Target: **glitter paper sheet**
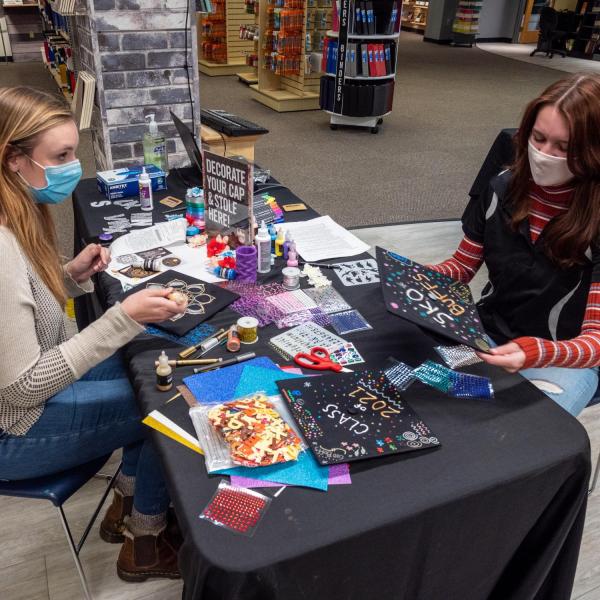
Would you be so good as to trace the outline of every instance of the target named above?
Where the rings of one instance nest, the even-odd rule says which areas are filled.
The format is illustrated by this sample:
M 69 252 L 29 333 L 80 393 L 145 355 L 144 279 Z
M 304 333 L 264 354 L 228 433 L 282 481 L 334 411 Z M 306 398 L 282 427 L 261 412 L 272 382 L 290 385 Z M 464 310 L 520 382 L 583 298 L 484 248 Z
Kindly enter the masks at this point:
M 359 311 L 353 309 L 348 311 L 337 313 L 330 316 L 332 325 L 336 332 L 341 335 L 372 329 L 371 325 L 364 318 Z
M 201 341 L 209 336 L 217 330 L 212 326 L 206 323 L 202 323 L 182 336 L 177 336 L 153 326 L 146 326 L 146 333 L 167 339 L 188 347 L 197 344 Z
M 329 469 L 328 485 L 348 485 L 352 483 L 350 475 L 349 465 L 346 463 L 331 465 Z M 241 487 L 251 488 L 272 487 L 276 488 L 282 486 L 281 482 L 257 479 L 252 477 L 243 477 L 231 475 L 231 484 Z
M 319 465 L 310 451 L 304 451 L 299 455 L 298 460 L 259 468 L 237 467 L 217 472 L 223 475 L 231 475 L 278 482 L 283 485 L 292 485 L 311 488 L 326 491 L 328 488 L 329 468 Z
M 348 304 L 337 290 L 331 286 L 316 288 L 310 288 L 303 291 L 312 299 L 313 299 L 317 306 L 324 312 L 328 314 L 334 313 L 351 309 L 352 307 Z
M 215 403 L 224 402 L 236 397 L 236 388 L 239 383 L 245 368 L 250 366 L 273 370 L 280 374 L 282 373 L 272 360 L 266 357 L 259 357 L 237 364 L 210 371 L 189 376 L 183 380 L 194 396 L 201 403 Z
M 319 307 L 314 307 L 290 314 L 282 317 L 276 320 L 276 325 L 279 329 L 296 326 L 308 322 L 312 322 L 324 327 L 325 327 L 331 324 L 331 317 L 320 309 Z
M 398 390 L 403 391 L 407 389 L 416 379 L 412 368 L 404 363 L 391 358 L 387 360 L 387 365 L 383 371 L 386 377 Z
M 260 521 L 266 512 L 272 499 L 255 491 L 230 485 L 224 481 L 221 481 L 212 499 L 198 518 L 203 519 L 236 533 L 250 537 L 254 534 Z
M 261 390 L 268 396 L 279 394 L 279 390 L 275 382 L 279 380 L 285 380 L 305 376 L 302 374 L 299 375 L 291 373 L 287 373 L 279 369 L 275 370 L 268 368 L 257 367 L 246 363 L 247 366 L 243 369 L 241 376 L 235 390 L 234 397 L 239 397 L 249 395 Z
M 437 346 L 434 348 L 450 368 L 454 369 L 458 367 L 466 366 L 478 363 L 483 361 L 476 355 L 474 350 L 465 345 L 457 345 L 453 346 Z

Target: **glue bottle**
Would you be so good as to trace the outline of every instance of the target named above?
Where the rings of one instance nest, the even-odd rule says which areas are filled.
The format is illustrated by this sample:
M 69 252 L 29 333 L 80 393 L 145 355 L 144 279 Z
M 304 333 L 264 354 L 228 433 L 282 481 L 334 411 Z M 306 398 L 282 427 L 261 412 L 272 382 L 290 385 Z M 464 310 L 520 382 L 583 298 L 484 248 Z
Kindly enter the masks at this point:
M 169 391 L 173 385 L 173 381 L 172 368 L 169 364 L 168 357 L 163 350 L 160 355 L 158 361 L 158 366 L 156 369 L 156 386 L 159 391 Z
M 142 211 L 153 211 L 153 200 L 152 187 L 149 175 L 147 174 L 145 166 L 143 167 L 139 179 L 139 197 Z
M 283 257 L 286 261 L 288 259 L 288 255 L 290 246 L 292 241 L 292 238 L 289 230 L 287 230 L 285 234 L 285 240 L 283 246 Z
M 288 253 L 287 266 L 290 267 L 298 267 L 297 252 L 295 242 L 291 241 Z
M 263 220 L 259 229 L 255 237 L 255 242 L 257 249 L 257 271 L 260 273 L 268 273 L 271 268 L 271 239 L 264 220 Z
M 280 226 L 277 231 L 277 236 L 275 242 L 275 254 L 278 258 L 283 256 L 283 248 L 285 240 L 283 230 Z

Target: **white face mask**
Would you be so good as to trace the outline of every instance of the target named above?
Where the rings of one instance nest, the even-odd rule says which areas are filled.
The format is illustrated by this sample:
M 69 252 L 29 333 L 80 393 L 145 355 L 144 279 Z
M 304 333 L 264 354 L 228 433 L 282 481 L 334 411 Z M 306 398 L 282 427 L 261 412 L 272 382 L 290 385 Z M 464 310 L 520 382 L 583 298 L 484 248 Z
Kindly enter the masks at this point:
M 530 140 L 528 143 L 528 155 L 531 173 L 536 184 L 542 186 L 558 186 L 566 183 L 574 177 L 573 173 L 569 170 L 566 157 L 557 157 L 546 154 L 536 149 Z

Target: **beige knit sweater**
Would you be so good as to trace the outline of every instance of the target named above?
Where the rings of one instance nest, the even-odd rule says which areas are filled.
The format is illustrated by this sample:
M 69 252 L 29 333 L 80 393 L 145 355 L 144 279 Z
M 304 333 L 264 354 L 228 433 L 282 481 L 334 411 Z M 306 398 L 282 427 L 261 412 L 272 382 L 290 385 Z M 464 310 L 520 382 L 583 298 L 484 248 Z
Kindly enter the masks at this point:
M 76 335 L 67 340 L 63 312 L 60 305 L 38 276 L 12 233 L 5 227 L 0 226 L 0 311 L 1 316 L 0 335 L 0 429 L 12 435 L 24 435 L 43 413 L 45 402 L 54 395 L 64 389 L 145 329 L 128 316 L 118 304 L 110 308 L 103 316 Z M 65 275 L 65 282 L 69 296 L 74 297 L 94 290 L 91 280 L 79 286 Z

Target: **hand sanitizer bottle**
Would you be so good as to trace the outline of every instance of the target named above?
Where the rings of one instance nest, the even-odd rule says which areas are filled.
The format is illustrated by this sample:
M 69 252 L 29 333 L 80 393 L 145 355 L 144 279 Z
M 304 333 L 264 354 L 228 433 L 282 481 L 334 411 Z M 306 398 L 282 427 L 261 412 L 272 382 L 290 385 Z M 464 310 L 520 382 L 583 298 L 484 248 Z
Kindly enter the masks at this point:
M 158 125 L 155 121 L 155 113 L 150 113 L 144 117 L 147 121 L 149 118 L 149 129 L 144 135 L 143 141 L 144 159 L 145 164 L 152 164 L 161 169 L 166 175 L 168 172 L 168 160 L 166 144 L 166 138 L 158 131 Z

